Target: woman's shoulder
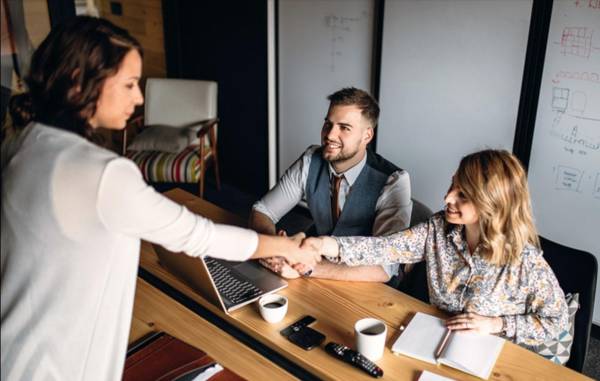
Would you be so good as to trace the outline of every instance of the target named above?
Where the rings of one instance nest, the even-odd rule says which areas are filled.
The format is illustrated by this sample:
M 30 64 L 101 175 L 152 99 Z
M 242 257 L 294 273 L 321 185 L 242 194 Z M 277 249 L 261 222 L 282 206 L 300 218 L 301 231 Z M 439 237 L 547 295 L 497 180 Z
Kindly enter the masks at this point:
M 522 250 L 519 259 L 519 263 L 526 268 L 531 270 L 543 266 L 545 267 L 547 264 L 543 256 L 543 252 L 541 249 L 530 243 L 526 243 Z
M 530 243 L 526 243 L 522 250 L 521 255 L 521 257 L 526 258 L 532 260 L 542 257 L 543 257 L 543 252 L 541 249 Z
M 78 162 L 89 165 L 90 163 L 97 162 L 105 163 L 109 161 L 120 157 L 118 154 L 94 143 L 79 135 L 69 131 L 51 126 L 45 125 L 37 122 L 32 129 L 32 134 L 35 140 L 42 144 L 41 149 L 52 149 L 56 152 L 71 153 L 69 156 L 79 156 Z

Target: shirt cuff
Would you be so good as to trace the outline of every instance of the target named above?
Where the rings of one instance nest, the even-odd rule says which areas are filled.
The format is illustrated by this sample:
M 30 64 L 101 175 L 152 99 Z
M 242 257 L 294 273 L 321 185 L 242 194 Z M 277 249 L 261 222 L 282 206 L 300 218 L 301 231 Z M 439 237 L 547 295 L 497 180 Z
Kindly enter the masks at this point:
M 338 237 L 332 236 L 331 238 L 335 239 L 338 245 L 338 257 L 331 258 L 332 260 L 333 263 L 344 263 L 351 266 L 361 265 L 360 261 L 356 254 L 352 252 L 351 247 L 346 247 L 348 241 L 343 237 Z M 325 256 L 328 260 L 330 257 Z
M 401 264 L 393 264 L 389 265 L 381 265 L 381 267 L 386 273 L 390 279 L 394 276 L 399 275 L 398 272 L 400 265 Z
M 505 337 L 513 341 L 516 335 L 516 316 L 512 316 L 507 315 L 503 316 L 502 315 L 503 328 L 502 332 Z
M 274 217 L 273 215 L 268 209 L 265 205 L 265 204 L 260 201 L 257 201 L 257 202 L 253 204 L 252 209 L 265 215 L 275 224 L 279 221 L 279 219 Z
M 258 246 L 258 234 L 254 231 L 233 226 L 220 224 L 215 224 L 214 227 L 213 243 L 210 251 L 207 255 L 231 261 L 243 261 L 249 259 L 255 253 Z

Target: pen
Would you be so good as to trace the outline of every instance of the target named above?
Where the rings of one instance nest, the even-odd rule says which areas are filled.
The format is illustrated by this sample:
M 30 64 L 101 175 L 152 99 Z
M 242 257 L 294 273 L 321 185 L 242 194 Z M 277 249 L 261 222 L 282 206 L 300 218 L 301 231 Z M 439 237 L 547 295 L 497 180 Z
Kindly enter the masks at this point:
M 435 353 L 435 358 L 438 359 L 441 355 L 445 347 L 451 333 L 451 330 L 447 329 L 446 333 L 440 344 L 437 349 Z

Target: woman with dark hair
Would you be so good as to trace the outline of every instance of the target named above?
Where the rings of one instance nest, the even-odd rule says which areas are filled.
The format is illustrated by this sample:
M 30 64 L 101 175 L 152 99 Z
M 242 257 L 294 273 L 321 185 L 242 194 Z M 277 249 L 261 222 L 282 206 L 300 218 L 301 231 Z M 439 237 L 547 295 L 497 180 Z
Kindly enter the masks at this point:
M 299 249 L 300 236 L 293 238 L 263 236 L 249 230 L 212 223 L 157 193 L 145 183 L 135 164 L 88 141 L 97 128 L 123 129 L 135 106 L 142 104 L 143 98 L 138 85 L 142 68 L 141 47 L 127 32 L 102 19 L 79 17 L 53 29 L 33 55 L 30 74 L 25 78 L 28 92 L 13 99 L 11 106 L 14 121 L 25 128 L 2 149 L 1 262 L 1 372 L 3 380 L 73 379 L 94 380 L 115 380 L 121 377 L 130 325 L 141 238 L 159 244 L 173 251 L 195 256 L 213 255 L 230 261 L 270 256 L 283 256 L 291 263 L 303 262 L 312 265 L 320 258 L 317 253 Z
M 461 161 L 445 197 L 446 209 L 435 214 L 427 221 L 395 234 L 384 237 L 330 237 L 308 238 L 305 242 L 329 258 L 350 265 L 371 265 L 385 263 L 407 263 L 426 262 L 430 301 L 435 306 L 454 315 L 446 321 L 448 328 L 455 330 L 467 330 L 501 335 L 530 349 L 554 338 L 568 326 L 568 313 L 564 294 L 553 272 L 543 257 L 533 220 L 525 172 L 517 158 L 505 151 L 486 150 L 467 155 Z

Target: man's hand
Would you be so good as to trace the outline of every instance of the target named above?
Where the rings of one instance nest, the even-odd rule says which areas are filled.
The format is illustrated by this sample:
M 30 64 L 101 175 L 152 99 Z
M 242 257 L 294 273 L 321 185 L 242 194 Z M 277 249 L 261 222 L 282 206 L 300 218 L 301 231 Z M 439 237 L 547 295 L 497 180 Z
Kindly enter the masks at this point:
M 303 241 L 305 240 L 306 236 L 303 232 L 300 232 L 290 238 L 294 243 L 294 247 L 287 252 L 285 257 L 287 262 L 291 265 L 302 264 L 310 268 L 314 267 L 321 259 L 321 256 L 318 251 L 314 249 L 311 245 L 303 245 Z
M 260 262 L 262 265 L 275 273 L 287 279 L 297 279 L 301 275 L 289 265 L 286 261 L 284 257 L 272 257 L 270 258 L 261 259 Z M 283 237 L 287 237 L 287 232 L 284 230 L 279 230 L 276 234 Z
M 501 317 L 487 317 L 471 312 L 460 314 L 446 320 L 445 323 L 446 327 L 451 330 L 470 331 L 487 334 L 493 334 L 501 332 L 503 328 L 503 322 Z
M 259 260 L 262 265 L 277 274 L 285 278 L 290 279 L 294 279 L 300 277 L 299 273 L 287 263 L 284 257 L 272 257 Z
M 298 266 L 299 268 L 312 269 L 321 256 L 309 247 L 301 249 L 300 247 L 303 241 L 306 237 L 304 233 L 299 233 L 289 238 L 289 239 L 294 242 L 294 250 L 290 251 L 295 255 L 291 259 L 289 256 L 283 257 L 274 257 L 261 259 L 260 263 L 265 267 L 285 278 L 290 279 L 298 278 L 302 272 L 297 271 L 294 267 Z M 279 230 L 278 235 L 283 237 L 287 237 L 287 233 L 283 230 Z M 303 258 L 300 256 L 306 256 Z

